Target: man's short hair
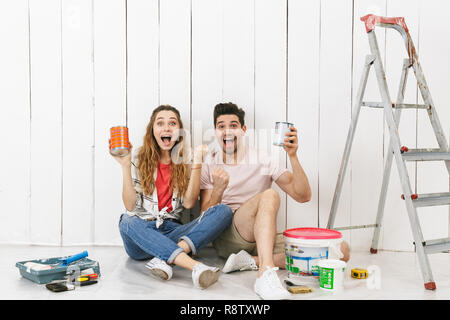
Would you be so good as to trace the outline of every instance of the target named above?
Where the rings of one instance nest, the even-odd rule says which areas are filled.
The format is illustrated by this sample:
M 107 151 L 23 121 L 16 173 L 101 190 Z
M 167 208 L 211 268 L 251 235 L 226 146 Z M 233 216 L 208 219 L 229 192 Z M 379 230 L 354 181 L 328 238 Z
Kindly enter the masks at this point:
M 237 116 L 242 127 L 246 123 L 244 122 L 245 112 L 242 108 L 240 108 L 235 104 L 231 102 L 227 102 L 229 103 L 220 103 L 215 106 L 214 111 L 214 128 L 216 128 L 216 126 L 217 118 L 222 115 L 227 115 L 231 114 Z

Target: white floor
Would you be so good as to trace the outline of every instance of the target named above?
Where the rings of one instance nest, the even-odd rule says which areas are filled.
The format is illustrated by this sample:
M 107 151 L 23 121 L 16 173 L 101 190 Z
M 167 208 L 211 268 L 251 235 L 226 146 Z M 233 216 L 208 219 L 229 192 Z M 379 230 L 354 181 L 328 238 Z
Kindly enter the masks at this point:
M 144 266 L 145 262 L 134 261 L 129 258 L 122 247 L 54 247 L 15 245 L 0 245 L 0 300 L 19 299 L 106 299 L 111 300 L 120 299 L 129 300 L 153 299 L 172 300 L 259 300 L 253 290 L 253 284 L 256 278 L 256 272 L 250 271 L 221 274 L 218 282 L 205 290 L 200 290 L 193 287 L 190 271 L 175 267 L 173 279 L 165 282 L 151 277 Z M 426 300 L 433 299 L 450 300 L 450 254 L 435 254 L 429 256 L 437 289 L 433 291 L 425 290 L 417 259 L 415 253 L 379 251 L 375 256 L 365 252 L 353 252 L 347 267 L 344 284 L 344 291 L 338 294 L 323 293 L 316 285 L 313 293 L 293 295 L 293 299 L 345 299 L 349 300 L 362 299 L 379 300 L 377 299 Z M 73 291 L 58 293 L 51 292 L 41 285 L 21 277 L 15 263 L 20 261 L 69 255 L 77 253 L 87 249 L 90 258 L 99 262 L 101 274 L 99 283 L 84 287 L 78 287 Z M 366 281 L 350 278 L 350 269 L 356 267 L 368 267 L 372 265 L 379 267 L 381 279 L 381 289 L 371 289 Z M 207 247 L 200 252 L 197 259 L 207 264 L 222 267 L 225 261 L 217 257 L 213 248 Z M 278 275 L 283 281 L 287 274 L 286 270 L 279 270 Z

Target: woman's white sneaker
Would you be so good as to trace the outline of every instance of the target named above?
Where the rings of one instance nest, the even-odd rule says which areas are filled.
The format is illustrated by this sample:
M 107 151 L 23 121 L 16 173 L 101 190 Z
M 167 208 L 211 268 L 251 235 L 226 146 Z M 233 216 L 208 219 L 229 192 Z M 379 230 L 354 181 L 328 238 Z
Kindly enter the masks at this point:
M 244 250 L 242 250 L 236 254 L 231 254 L 228 258 L 222 270 L 222 272 L 227 273 L 235 271 L 255 270 L 259 270 L 254 260 L 249 253 L 248 253 Z
M 172 267 L 170 266 L 164 261 L 156 257 L 154 257 L 145 265 L 146 269 L 147 267 L 153 275 L 163 280 L 170 280 L 172 277 L 173 272 L 172 271 Z
M 197 264 L 195 264 L 193 268 L 192 275 L 193 282 L 196 287 L 200 289 L 205 289 L 207 288 L 218 280 L 219 274 L 220 269 L 215 267 L 210 267 L 205 265 L 201 263 Z
M 255 291 L 262 299 L 267 300 L 286 300 L 291 299 L 291 294 L 284 288 L 279 279 L 277 273 L 276 275 L 276 270 L 278 270 L 278 267 L 271 268 L 267 267 L 267 269 L 260 277 L 256 279 L 254 286 Z

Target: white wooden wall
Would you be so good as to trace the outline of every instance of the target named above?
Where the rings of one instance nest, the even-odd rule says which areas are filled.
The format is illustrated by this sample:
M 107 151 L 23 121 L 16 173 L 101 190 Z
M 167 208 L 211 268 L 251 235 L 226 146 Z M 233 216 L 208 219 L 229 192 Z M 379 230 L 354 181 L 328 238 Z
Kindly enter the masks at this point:
M 117 224 L 122 211 L 120 166 L 109 156 L 107 143 L 110 126 L 128 124 L 132 145 L 140 146 L 152 110 L 160 104 L 171 104 L 180 110 L 185 127 L 191 131 L 194 144 L 211 141 L 203 134 L 213 127 L 212 111 L 215 103 L 233 101 L 245 109 L 247 127 L 254 131 L 253 142 L 270 148 L 270 135 L 258 134 L 260 129 L 271 130 L 275 121 L 289 120 L 299 129 L 299 158 L 309 178 L 313 193 L 310 203 L 299 204 L 283 195 L 278 220 L 279 230 L 303 226 L 326 227 L 354 101 L 365 57 L 369 50 L 365 28 L 359 18 L 367 13 L 404 17 L 411 33 L 446 135 L 450 135 L 450 46 L 447 13 L 450 5 L 444 0 L 78 0 L 0 0 L 0 134 L 3 146 L 0 169 L 0 242 L 57 245 L 121 245 Z M 336 226 L 374 223 L 389 138 L 381 110 L 363 110 L 361 114 L 336 221 Z M 394 165 L 387 200 L 380 247 L 390 250 L 413 250 L 412 239 L 397 172 Z M 396 31 L 376 30 L 388 77 L 392 98 L 396 96 L 402 60 L 406 55 L 402 39 Z M 407 163 L 414 190 L 420 193 L 449 191 L 449 180 L 443 163 Z M 437 147 L 425 113 L 404 110 L 400 126 L 403 144 L 414 148 Z M 449 211 L 447 206 L 419 210 L 425 238 L 439 238 L 449 236 Z M 343 231 L 354 250 L 368 250 L 373 229 Z M 407 87 L 406 101 L 412 103 L 421 102 L 412 76 Z M 379 100 L 375 77 L 371 73 L 366 100 Z M 284 154 L 279 157 L 290 168 Z

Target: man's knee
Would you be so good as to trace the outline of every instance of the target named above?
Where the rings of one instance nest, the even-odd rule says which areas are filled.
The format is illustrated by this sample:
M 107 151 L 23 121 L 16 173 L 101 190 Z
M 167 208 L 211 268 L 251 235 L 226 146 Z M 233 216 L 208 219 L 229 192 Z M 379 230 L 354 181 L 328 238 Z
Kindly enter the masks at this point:
M 280 205 L 280 197 L 277 191 L 271 188 L 268 189 L 262 192 L 260 199 L 260 203 L 262 200 L 263 202 L 272 204 L 277 207 Z

